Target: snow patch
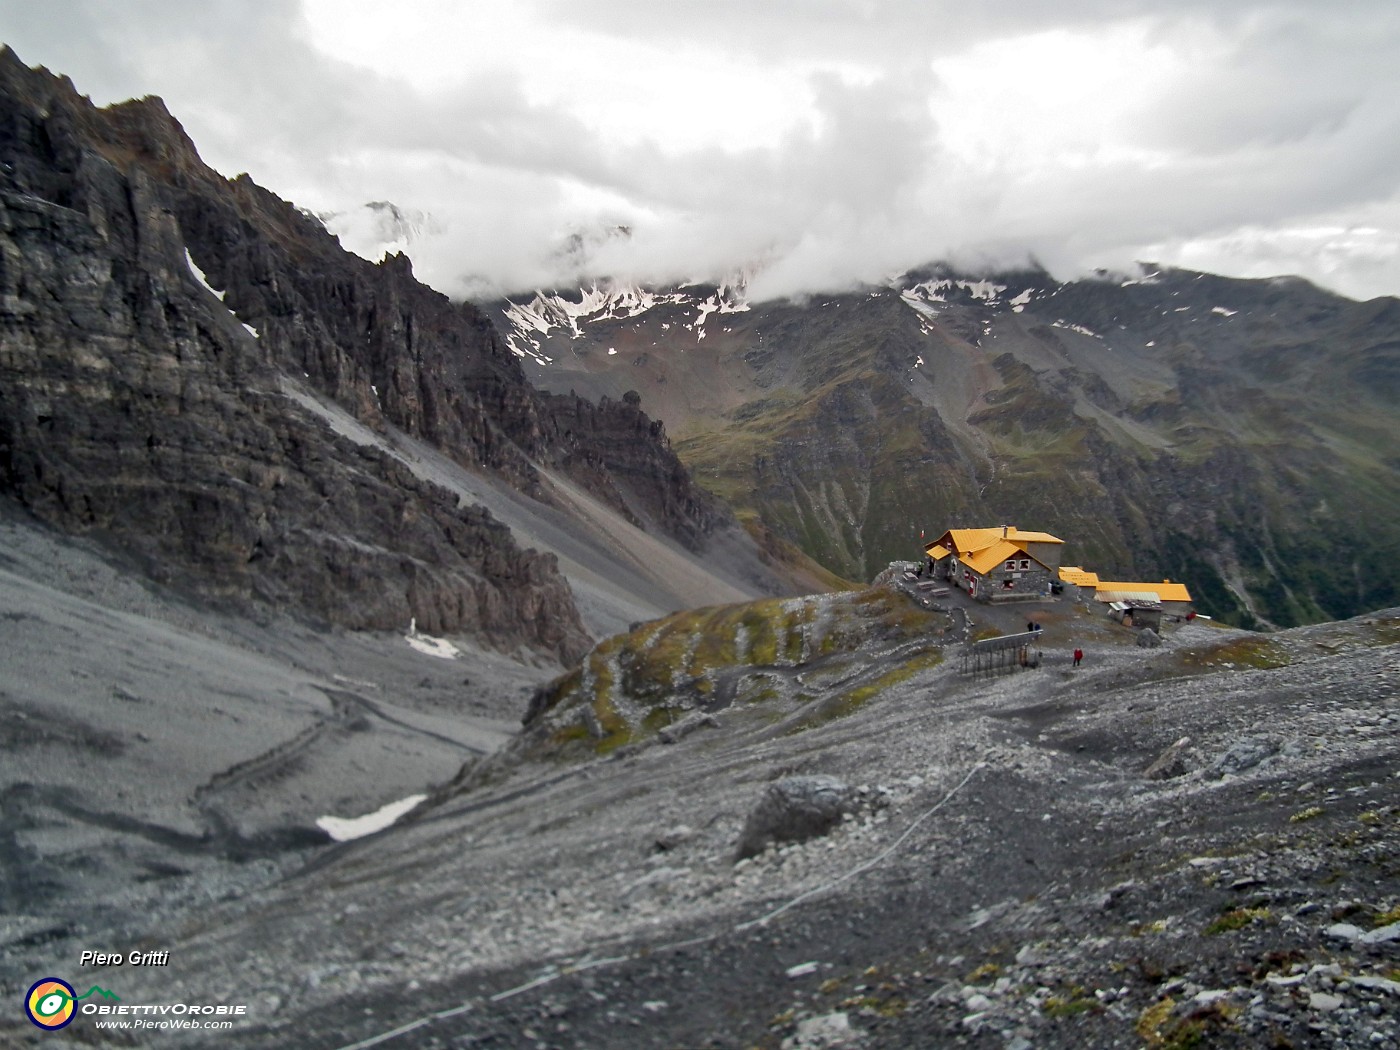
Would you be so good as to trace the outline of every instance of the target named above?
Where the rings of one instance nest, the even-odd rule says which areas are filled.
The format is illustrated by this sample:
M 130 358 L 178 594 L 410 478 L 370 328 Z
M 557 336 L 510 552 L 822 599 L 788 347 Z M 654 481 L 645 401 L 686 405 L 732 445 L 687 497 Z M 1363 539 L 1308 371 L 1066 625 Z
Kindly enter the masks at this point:
M 949 295 L 959 293 L 987 306 L 997 306 L 1001 304 L 1000 296 L 1007 289 L 1007 285 L 997 284 L 989 280 L 960 280 L 941 278 L 921 282 L 906 288 L 898 289 L 902 300 L 926 318 L 937 317 L 938 308 L 930 304 L 946 304 L 950 302 Z M 1028 301 L 1032 291 L 1028 290 L 1018 294 L 1012 302 L 1022 305 Z
M 693 327 L 697 329 L 701 328 L 710 314 L 718 310 L 720 305 L 716 296 L 712 296 L 704 301 L 698 304 L 697 311 L 697 317 Z M 703 331 L 699 337 L 703 339 Z
M 1052 322 L 1052 327 L 1069 330 L 1087 336 L 1100 339 L 1102 338 L 1099 334 L 1086 327 L 1068 322 L 1061 319 Z
M 225 292 L 214 289 L 209 283 L 205 274 L 193 260 L 187 246 L 184 250 L 186 263 L 191 274 L 203 288 L 222 302 L 225 296 Z
M 194 261 L 187 246 L 184 250 L 185 260 L 190 273 L 202 287 L 221 302 L 225 302 L 225 298 L 226 292 L 215 289 L 209 283 L 205 274 Z M 243 328 L 255 339 L 261 338 L 258 330 L 252 326 L 239 320 Z M 239 316 L 225 303 L 225 307 L 231 315 L 237 320 Z
M 349 841 L 369 835 L 388 827 L 427 798 L 427 794 L 416 794 L 388 804 L 373 812 L 354 818 L 340 818 L 328 815 L 317 819 L 316 824 L 337 842 Z
M 1220 306 L 1212 307 L 1211 313 L 1217 315 L 1228 318 L 1236 315 L 1238 311 L 1233 310 Z
M 540 351 L 540 342 L 531 335 L 547 337 L 556 329 L 574 339 L 581 338 L 587 325 L 601 321 L 616 321 L 633 319 L 659 306 L 677 306 L 696 310 L 696 320 L 684 327 L 697 333 L 697 341 L 703 338 L 702 327 L 711 313 L 727 314 L 747 311 L 751 308 L 744 295 L 744 285 L 742 281 L 735 283 L 722 282 L 703 298 L 685 290 L 658 292 L 628 282 L 597 282 L 579 289 L 577 302 L 571 294 L 537 291 L 532 299 L 524 303 L 510 302 L 505 310 L 507 344 L 517 357 L 531 357 L 541 362 L 551 360 Z M 662 322 L 662 330 L 669 330 L 671 322 Z
M 1002 291 L 1006 290 L 1006 285 L 998 285 L 986 280 L 972 282 L 963 281 L 957 282 L 957 286 L 966 291 L 975 299 L 991 302 L 997 299 Z
M 934 319 L 938 316 L 939 310 L 929 302 L 910 295 L 906 293 L 901 293 L 901 299 L 924 318 Z M 934 330 L 931 326 L 925 327 L 926 323 L 920 325 L 926 333 Z
M 409 645 L 417 651 L 433 657 L 445 659 L 456 659 L 460 654 L 460 650 L 448 640 L 429 636 L 420 633 L 416 628 L 416 620 L 411 621 L 409 632 L 404 636 Z
M 948 302 L 945 293 L 956 289 L 977 300 L 990 304 L 997 302 L 1007 286 L 984 280 L 973 281 L 948 279 L 934 279 L 917 284 L 900 292 L 905 299 L 917 298 L 932 302 Z
M 1136 285 L 1154 285 L 1159 284 L 1160 271 L 1155 271 L 1150 274 L 1147 274 L 1140 278 L 1136 279 L 1128 279 L 1121 282 L 1120 286 L 1125 288 Z

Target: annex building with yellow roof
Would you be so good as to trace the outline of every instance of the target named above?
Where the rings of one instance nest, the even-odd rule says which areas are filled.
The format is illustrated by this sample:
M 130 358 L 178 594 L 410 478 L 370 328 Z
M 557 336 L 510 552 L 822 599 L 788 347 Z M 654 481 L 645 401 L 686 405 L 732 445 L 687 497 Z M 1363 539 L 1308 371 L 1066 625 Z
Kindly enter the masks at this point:
M 1110 617 L 1122 619 L 1124 610 L 1135 609 L 1155 610 L 1159 615 L 1181 619 L 1194 615 L 1194 599 L 1186 585 L 1168 580 L 1156 582 L 1103 581 L 1096 573 L 1076 566 L 1062 566 L 1058 573 L 1061 584 L 1078 588 L 1078 597 L 1085 602 L 1096 602 L 1108 608 Z

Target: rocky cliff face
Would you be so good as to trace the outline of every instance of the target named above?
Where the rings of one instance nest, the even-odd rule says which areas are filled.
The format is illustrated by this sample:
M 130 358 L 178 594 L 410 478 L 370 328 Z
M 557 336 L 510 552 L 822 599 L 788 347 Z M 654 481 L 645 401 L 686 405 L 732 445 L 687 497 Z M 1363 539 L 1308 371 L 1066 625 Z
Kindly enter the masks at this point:
M 522 643 L 572 658 L 587 640 L 552 555 L 521 551 L 504 527 L 375 451 L 337 437 L 281 393 L 284 376 L 316 389 L 374 428 L 392 425 L 547 502 L 553 496 L 539 465 L 555 467 L 641 522 L 696 546 L 726 513 L 692 484 L 659 430 L 632 405 L 542 395 L 531 388 L 485 316 L 419 285 L 402 256 L 373 265 L 345 253 L 319 223 L 246 179 L 226 180 L 202 164 L 188 138 L 156 98 L 97 110 L 63 78 L 27 68 L 6 48 L 0 54 L 0 487 L 52 525 L 101 535 L 144 562 L 154 576 L 221 599 L 280 601 L 351 627 L 402 627 L 414 616 L 425 631 L 470 632 L 506 649 Z

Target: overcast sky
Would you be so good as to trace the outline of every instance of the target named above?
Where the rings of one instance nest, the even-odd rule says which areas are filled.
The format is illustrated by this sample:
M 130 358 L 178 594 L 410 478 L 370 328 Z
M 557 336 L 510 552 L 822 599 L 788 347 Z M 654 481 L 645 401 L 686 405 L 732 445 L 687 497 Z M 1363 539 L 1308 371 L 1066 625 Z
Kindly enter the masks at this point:
M 772 0 L 268 0 L 0 0 L 0 33 L 25 62 L 68 74 L 98 104 L 158 93 L 192 136 L 206 162 L 228 176 L 244 171 L 281 196 L 321 213 L 384 199 L 432 217 L 409 251 L 419 276 L 450 294 L 516 291 L 602 274 L 660 281 L 718 278 L 741 267 L 759 271 L 751 290 L 761 296 L 837 289 L 939 259 L 970 267 L 1037 260 L 1061 278 L 1146 260 L 1249 277 L 1293 272 L 1357 298 L 1400 293 L 1400 3 L 1390 0 L 1264 2 L 1169 0 Z M 602 235 L 625 225 L 631 237 Z

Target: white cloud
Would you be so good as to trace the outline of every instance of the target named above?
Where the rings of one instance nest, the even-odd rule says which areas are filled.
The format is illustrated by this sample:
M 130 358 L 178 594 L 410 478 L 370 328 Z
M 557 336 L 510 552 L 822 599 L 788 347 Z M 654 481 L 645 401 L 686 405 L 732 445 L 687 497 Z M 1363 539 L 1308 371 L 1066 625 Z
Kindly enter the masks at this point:
M 774 294 L 839 287 L 938 258 L 1019 263 L 1032 254 L 1063 275 L 1144 258 L 1237 273 L 1296 272 L 1355 296 L 1400 292 L 1400 70 L 1400 9 L 1387 0 L 1240 2 L 1066 0 L 1052 9 L 1031 0 L 989 5 L 833 0 L 778 6 L 726 0 L 558 0 L 468 5 L 442 0 L 383 5 L 361 0 L 187 4 L 150 0 L 114 9 L 95 0 L 0 1 L 0 23 L 22 59 L 67 73 L 99 102 L 160 93 L 213 165 L 228 175 L 245 169 L 275 192 L 317 210 L 345 210 L 374 199 L 430 212 L 445 230 L 410 247 L 418 274 L 451 294 L 564 282 L 576 277 L 581 257 L 558 249 L 571 230 L 630 225 L 632 237 L 595 239 L 592 270 L 656 279 L 704 278 L 763 261 L 757 290 Z

